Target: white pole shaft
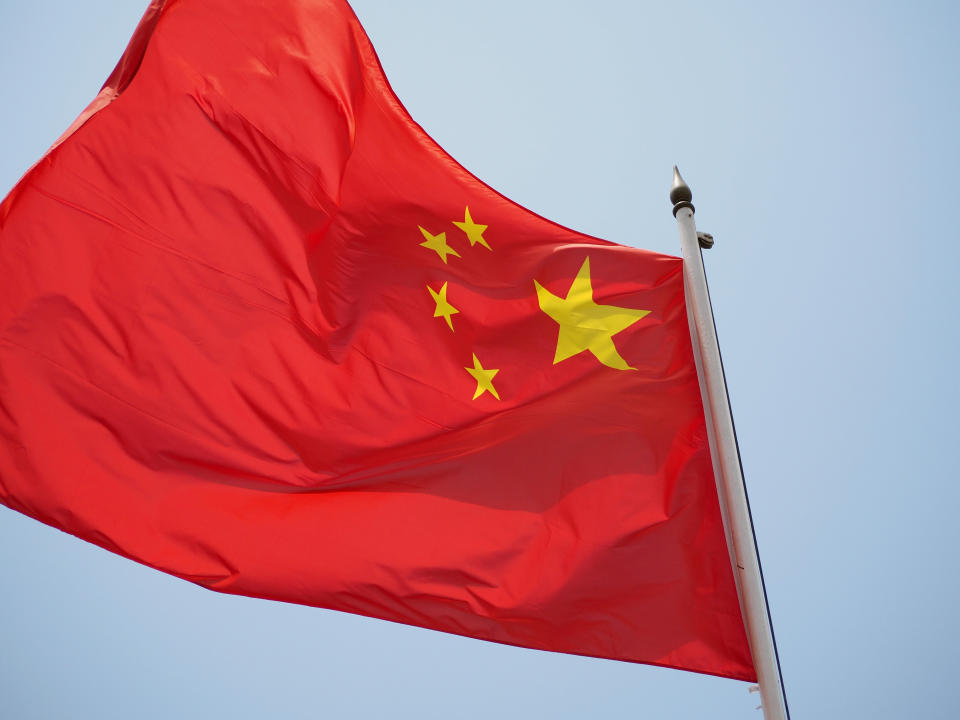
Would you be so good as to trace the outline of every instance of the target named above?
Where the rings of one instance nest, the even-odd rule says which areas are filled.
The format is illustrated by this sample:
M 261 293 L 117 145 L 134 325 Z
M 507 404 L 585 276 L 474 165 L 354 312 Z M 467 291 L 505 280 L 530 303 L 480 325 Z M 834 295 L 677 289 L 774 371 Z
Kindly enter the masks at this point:
M 703 262 L 692 207 L 681 207 L 676 212 L 682 247 L 687 310 L 691 317 L 692 339 L 699 361 L 701 391 L 704 397 L 714 467 L 719 470 L 717 482 L 722 514 L 728 540 L 733 544 L 734 568 L 749 643 L 758 679 L 765 720 L 789 720 L 783 692 L 742 473 Z

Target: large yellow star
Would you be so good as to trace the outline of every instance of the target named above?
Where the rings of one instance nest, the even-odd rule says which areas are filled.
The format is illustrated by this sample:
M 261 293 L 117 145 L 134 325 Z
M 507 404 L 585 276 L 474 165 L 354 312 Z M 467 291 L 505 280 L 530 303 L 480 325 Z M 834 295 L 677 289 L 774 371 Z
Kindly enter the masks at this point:
M 447 287 L 448 283 L 444 282 L 439 292 L 435 291 L 428 285 L 427 288 L 436 304 L 434 317 L 443 317 L 451 330 L 454 331 L 451 315 L 459 313 L 459 310 L 450 304 L 447 299 Z
M 477 387 L 473 397 L 474 400 L 486 391 L 491 393 L 497 400 L 500 400 L 499 395 L 493 384 L 493 378 L 499 371 L 499 369 L 487 369 L 483 368 L 475 353 L 473 355 L 473 367 L 467 367 L 463 368 L 477 381 Z
M 540 309 L 559 324 L 559 332 L 554 364 L 586 350 L 590 351 L 601 363 L 613 368 L 623 370 L 634 369 L 620 356 L 611 337 L 650 313 L 650 311 L 601 305 L 594 303 L 588 256 L 584 261 L 565 298 L 560 298 L 547 290 L 534 279 Z
M 451 254 L 456 257 L 460 257 L 459 253 L 447 244 L 445 231 L 435 235 L 430 233 L 421 226 L 418 226 L 425 239 L 420 245 L 429 249 L 436 251 L 445 264 L 447 263 L 447 255 Z
M 469 207 L 465 207 L 465 217 L 464 222 L 453 221 L 453 224 L 465 232 L 469 240 L 471 247 L 478 243 L 490 250 L 491 249 L 487 242 L 483 237 L 483 232 L 487 229 L 487 225 L 476 224 L 473 220 L 470 214 Z

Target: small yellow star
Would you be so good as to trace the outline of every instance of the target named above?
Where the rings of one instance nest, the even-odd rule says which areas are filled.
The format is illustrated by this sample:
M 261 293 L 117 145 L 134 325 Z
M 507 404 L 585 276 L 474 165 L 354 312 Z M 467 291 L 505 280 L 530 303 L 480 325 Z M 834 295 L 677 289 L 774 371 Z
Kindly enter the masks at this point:
M 554 364 L 586 350 L 590 351 L 600 362 L 615 369 L 626 370 L 634 369 L 621 357 L 612 340 L 612 336 L 628 327 L 650 313 L 650 311 L 595 304 L 590 274 L 589 258 L 586 258 L 564 299 L 554 295 L 534 280 L 540 309 L 559 324 L 558 342 L 555 354 Z
M 447 301 L 447 287 L 448 283 L 444 282 L 439 292 L 435 291 L 428 285 L 427 288 L 436 304 L 435 312 L 433 317 L 443 317 L 451 330 L 454 331 L 451 315 L 460 312 Z
M 426 241 L 419 244 L 422 246 L 432 250 L 436 251 L 445 264 L 447 263 L 447 255 L 451 254 L 456 257 L 460 257 L 459 253 L 447 244 L 445 231 L 435 235 L 430 233 L 421 226 L 418 226 Z
M 469 211 L 469 207 L 465 207 L 465 217 L 464 222 L 453 221 L 453 224 L 465 232 L 470 242 L 471 247 L 478 243 L 490 250 L 491 249 L 487 242 L 483 237 L 482 233 L 487 229 L 487 225 L 476 224 L 473 220 Z
M 475 401 L 483 392 L 488 391 L 498 400 L 500 400 L 499 395 L 492 382 L 494 377 L 499 371 L 499 369 L 487 369 L 483 368 L 475 353 L 473 355 L 473 367 L 467 367 L 463 368 L 477 381 L 477 387 L 473 397 Z

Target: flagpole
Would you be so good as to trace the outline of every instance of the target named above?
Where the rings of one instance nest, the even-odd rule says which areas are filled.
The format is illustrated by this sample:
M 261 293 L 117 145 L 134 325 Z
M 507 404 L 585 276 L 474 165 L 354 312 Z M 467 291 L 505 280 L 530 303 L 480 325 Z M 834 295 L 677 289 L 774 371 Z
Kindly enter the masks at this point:
M 674 180 L 670 195 L 681 238 L 687 306 L 709 437 L 721 509 L 750 647 L 758 679 L 765 720 L 789 720 L 789 715 L 745 486 L 704 267 L 701 248 L 713 247 L 713 237 L 696 232 L 691 191 L 674 166 Z

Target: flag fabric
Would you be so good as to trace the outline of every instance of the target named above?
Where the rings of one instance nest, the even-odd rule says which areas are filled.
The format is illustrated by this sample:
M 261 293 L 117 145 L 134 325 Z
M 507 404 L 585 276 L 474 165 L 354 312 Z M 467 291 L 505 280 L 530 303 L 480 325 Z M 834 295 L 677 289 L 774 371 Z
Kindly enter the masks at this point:
M 755 680 L 718 503 L 686 313 L 680 259 L 609 243 L 556 225 L 505 199 L 455 162 L 411 119 L 391 90 L 367 37 L 347 4 L 338 0 L 154 0 L 101 94 L 0 205 L 0 500 L 9 507 L 139 562 L 218 591 L 313 605 L 520 646 L 661 665 L 746 680 Z

